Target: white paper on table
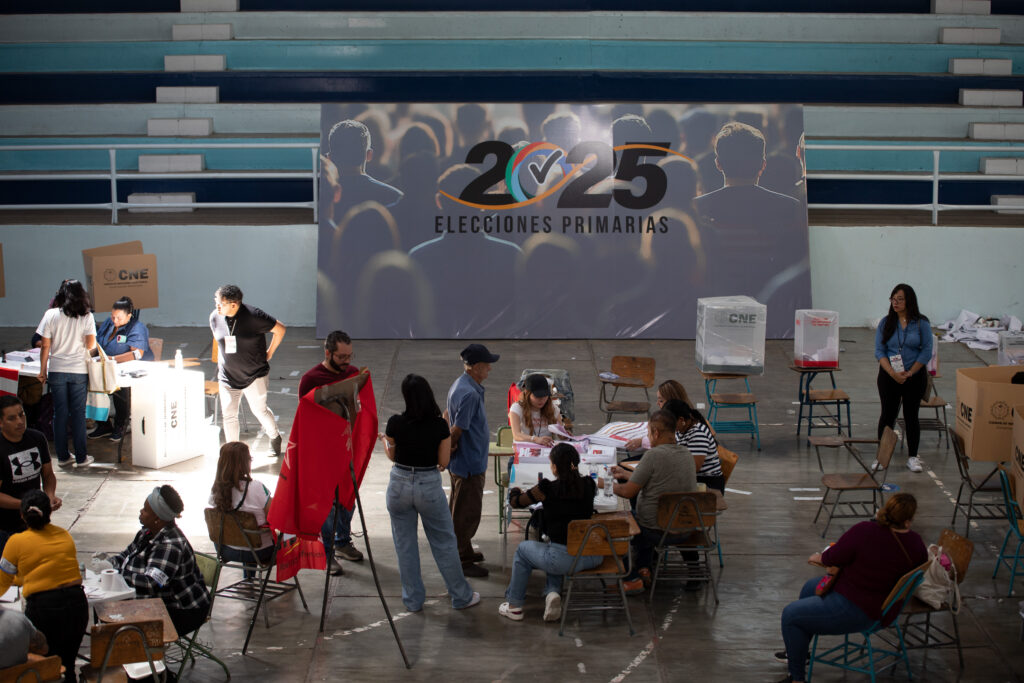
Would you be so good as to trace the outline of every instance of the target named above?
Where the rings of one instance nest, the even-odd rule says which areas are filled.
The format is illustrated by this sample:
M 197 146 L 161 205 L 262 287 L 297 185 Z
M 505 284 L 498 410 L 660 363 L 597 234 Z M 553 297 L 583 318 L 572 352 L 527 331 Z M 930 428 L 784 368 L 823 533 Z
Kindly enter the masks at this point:
M 998 343 L 995 343 L 984 341 L 977 340 L 979 341 L 967 341 L 966 344 L 968 348 L 980 350 L 994 350 L 998 348 Z
M 1011 331 L 1017 332 L 1022 331 L 1022 321 L 1016 317 L 1011 315 L 1008 320 L 1005 324 L 1007 329 Z
M 994 330 L 984 329 L 982 330 L 978 330 L 977 335 L 977 340 L 980 342 L 987 342 L 993 344 L 993 349 L 998 347 L 999 330 Z

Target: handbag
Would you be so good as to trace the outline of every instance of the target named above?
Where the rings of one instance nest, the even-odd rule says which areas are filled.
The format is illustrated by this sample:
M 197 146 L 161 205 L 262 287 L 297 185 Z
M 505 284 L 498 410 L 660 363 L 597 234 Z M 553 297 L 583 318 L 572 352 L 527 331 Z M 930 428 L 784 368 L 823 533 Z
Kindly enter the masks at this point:
M 97 345 L 99 355 L 97 360 L 90 359 L 87 363 L 88 377 L 88 392 L 108 394 L 118 390 L 116 361 L 108 357 L 101 347 Z
M 932 544 L 928 547 L 929 560 L 924 571 L 924 579 L 913 595 L 934 609 L 939 609 L 944 605 L 949 605 L 951 613 L 955 614 L 959 612 L 961 603 L 959 589 L 956 577 L 956 567 L 940 545 Z
M 87 394 L 86 409 L 86 418 L 102 423 L 108 421 L 110 406 L 110 400 L 108 394 L 97 392 L 91 392 Z

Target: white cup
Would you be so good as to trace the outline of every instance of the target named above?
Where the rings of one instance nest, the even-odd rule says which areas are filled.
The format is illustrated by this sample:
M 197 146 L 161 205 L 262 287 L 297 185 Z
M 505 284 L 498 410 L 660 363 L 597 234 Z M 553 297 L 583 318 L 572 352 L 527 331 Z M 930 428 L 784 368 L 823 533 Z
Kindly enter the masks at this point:
M 100 575 L 100 586 L 102 590 L 109 592 L 116 590 L 118 571 L 113 569 L 104 569 Z

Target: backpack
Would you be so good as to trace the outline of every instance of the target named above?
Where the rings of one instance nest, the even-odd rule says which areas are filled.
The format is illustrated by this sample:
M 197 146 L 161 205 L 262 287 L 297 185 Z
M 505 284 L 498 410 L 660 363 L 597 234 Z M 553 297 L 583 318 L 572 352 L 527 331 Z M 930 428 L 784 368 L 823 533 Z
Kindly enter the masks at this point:
M 916 597 L 934 609 L 938 609 L 945 605 L 949 605 L 951 613 L 956 614 L 960 611 L 960 595 L 956 573 L 956 568 L 950 557 L 943 550 L 941 546 L 931 544 L 928 548 L 929 559 L 925 567 L 923 581 L 914 593 Z

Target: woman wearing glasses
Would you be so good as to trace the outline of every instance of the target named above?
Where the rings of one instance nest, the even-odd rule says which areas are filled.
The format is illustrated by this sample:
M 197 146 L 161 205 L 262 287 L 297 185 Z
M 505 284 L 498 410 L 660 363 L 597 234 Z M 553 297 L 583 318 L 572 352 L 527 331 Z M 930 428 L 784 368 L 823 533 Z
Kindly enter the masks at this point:
M 899 283 L 891 292 L 889 314 L 879 322 L 876 333 L 875 355 L 880 367 L 877 383 L 881 404 L 881 413 L 878 424 L 878 439 L 886 426 L 893 428 L 902 402 L 909 456 L 906 466 L 913 472 L 921 472 L 923 468 L 918 453 L 920 434 L 918 412 L 927 387 L 927 366 L 932 354 L 933 337 L 928 318 L 920 313 L 916 294 L 911 286 Z

